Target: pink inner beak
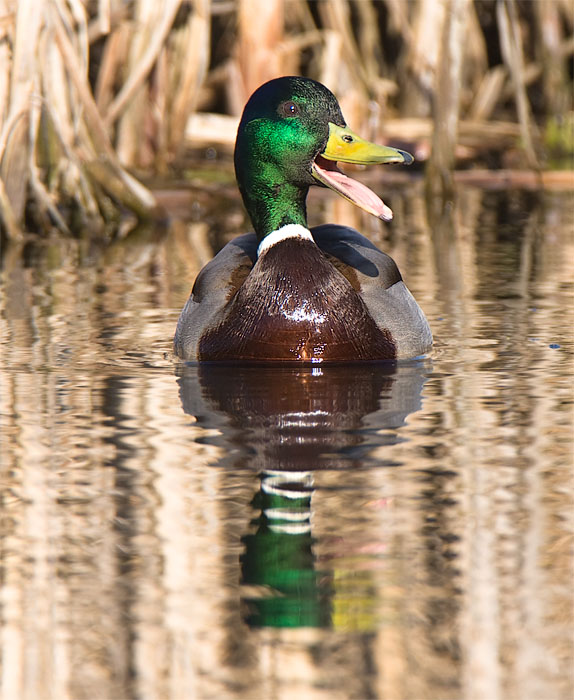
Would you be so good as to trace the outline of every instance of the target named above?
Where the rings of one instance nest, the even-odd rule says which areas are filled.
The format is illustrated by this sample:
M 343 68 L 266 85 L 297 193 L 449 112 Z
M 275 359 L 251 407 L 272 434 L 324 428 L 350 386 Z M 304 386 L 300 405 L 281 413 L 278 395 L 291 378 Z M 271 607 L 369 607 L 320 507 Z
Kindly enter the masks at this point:
M 312 164 L 312 169 L 317 179 L 330 188 L 366 211 L 385 221 L 390 221 L 393 217 L 393 212 L 373 191 L 361 183 L 347 176 L 338 169 L 336 163 L 328 160 L 319 155 Z

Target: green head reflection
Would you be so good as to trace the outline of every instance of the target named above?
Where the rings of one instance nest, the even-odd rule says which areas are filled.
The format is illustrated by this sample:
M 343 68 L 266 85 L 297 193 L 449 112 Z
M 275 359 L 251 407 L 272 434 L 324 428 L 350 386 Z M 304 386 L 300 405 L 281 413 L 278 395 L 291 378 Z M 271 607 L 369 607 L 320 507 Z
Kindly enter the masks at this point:
M 330 625 L 331 615 L 331 585 L 329 576 L 316 570 L 313 552 L 310 519 L 310 509 L 312 489 L 312 472 L 291 472 L 267 471 L 262 474 L 261 488 L 254 498 L 252 505 L 260 511 L 260 516 L 251 523 L 257 527 L 255 533 L 243 537 L 245 551 L 241 558 L 242 576 L 244 591 L 243 599 L 247 606 L 246 622 L 253 627 L 324 627 Z

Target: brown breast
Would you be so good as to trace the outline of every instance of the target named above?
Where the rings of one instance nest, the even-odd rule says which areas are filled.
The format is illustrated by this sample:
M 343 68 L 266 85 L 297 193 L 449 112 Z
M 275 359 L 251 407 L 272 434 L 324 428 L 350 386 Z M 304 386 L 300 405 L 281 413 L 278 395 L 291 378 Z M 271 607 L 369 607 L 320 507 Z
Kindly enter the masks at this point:
M 313 242 L 297 239 L 286 239 L 268 249 L 257 262 L 248 277 L 230 301 L 221 321 L 202 336 L 199 345 L 198 358 L 203 361 L 318 362 L 338 362 L 384 360 L 396 358 L 396 348 L 389 333 L 378 328 L 369 314 L 361 298 L 348 281 L 326 258 Z

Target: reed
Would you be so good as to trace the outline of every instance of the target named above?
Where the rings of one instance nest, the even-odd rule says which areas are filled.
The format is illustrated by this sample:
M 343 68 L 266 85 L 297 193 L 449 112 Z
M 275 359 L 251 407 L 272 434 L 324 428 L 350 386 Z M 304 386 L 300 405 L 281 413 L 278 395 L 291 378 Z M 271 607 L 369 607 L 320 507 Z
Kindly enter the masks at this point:
M 67 232 L 88 227 L 107 233 L 127 210 L 142 219 L 158 212 L 154 195 L 133 175 L 168 174 L 172 165 L 184 162 L 189 149 L 207 143 L 232 144 L 238 115 L 251 90 L 276 75 L 300 73 L 323 81 L 338 95 L 349 122 L 372 138 L 401 140 L 423 160 L 429 159 L 428 177 L 432 192 L 440 194 L 452 190 L 452 170 L 460 159 L 481 159 L 507 166 L 505 151 L 513 150 L 514 163 L 536 169 L 545 165 L 545 134 L 552 134 L 550 146 L 571 152 L 573 54 L 574 6 L 569 0 L 530 3 L 517 0 L 319 0 L 135 0 L 130 4 L 120 0 L 0 0 L 0 224 L 5 235 L 18 240 L 26 229 L 42 232 L 54 227 Z

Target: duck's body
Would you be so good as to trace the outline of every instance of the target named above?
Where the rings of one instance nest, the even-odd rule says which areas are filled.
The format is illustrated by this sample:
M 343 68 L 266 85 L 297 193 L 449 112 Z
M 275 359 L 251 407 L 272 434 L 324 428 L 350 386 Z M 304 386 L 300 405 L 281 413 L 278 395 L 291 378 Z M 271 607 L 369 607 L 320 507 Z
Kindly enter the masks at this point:
M 425 316 L 404 283 L 395 262 L 352 228 L 334 225 L 317 226 L 310 231 L 292 224 L 290 233 L 258 255 L 259 241 L 254 233 L 242 235 L 227 244 L 199 274 L 192 293 L 180 316 L 175 341 L 175 353 L 186 360 L 215 361 L 347 361 L 384 360 L 414 357 L 425 353 L 433 342 Z
M 198 274 L 192 293 L 179 317 L 174 343 L 175 354 L 188 361 L 295 362 L 347 362 L 389 360 L 416 357 L 430 349 L 433 337 L 423 313 L 405 285 L 394 261 L 353 229 L 332 224 L 307 230 L 304 200 L 314 177 L 383 219 L 393 214 L 374 194 L 330 167 L 325 158 L 344 160 L 341 153 L 350 134 L 355 148 L 382 149 L 362 141 L 346 128 L 335 99 L 322 85 L 304 79 L 282 78 L 263 86 L 248 103 L 239 129 L 236 150 L 236 168 L 240 189 L 257 231 L 233 239 Z M 283 144 L 288 153 L 282 160 L 281 148 L 271 142 L 275 126 L 282 129 L 297 127 L 292 140 Z M 315 98 L 317 89 L 324 104 L 312 113 L 312 125 L 304 112 L 310 99 Z M 389 160 L 409 155 L 386 148 L 377 158 Z M 248 137 L 254 123 L 260 130 L 263 122 L 265 138 Z M 308 148 L 304 142 L 312 131 L 317 143 Z M 286 97 L 289 111 L 296 104 L 298 114 L 285 116 Z M 302 142 L 308 153 L 295 153 Z M 303 131 L 294 120 L 306 121 Z M 245 159 L 248 173 L 241 171 Z M 359 161 L 355 150 L 352 163 Z M 251 105 L 261 90 L 262 96 Z

